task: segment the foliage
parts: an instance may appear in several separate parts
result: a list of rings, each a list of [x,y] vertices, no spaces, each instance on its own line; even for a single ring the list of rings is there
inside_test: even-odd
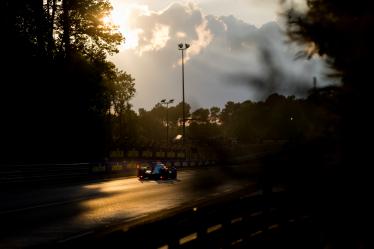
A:
[[[106,60],[106,55],[117,52],[117,47],[124,39],[114,26],[105,23],[103,17],[112,10],[108,0],[84,0],[80,1],[66,0],[10,1],[1,1],[3,32],[1,44],[4,49],[2,72],[0,104],[0,112],[3,121],[0,125],[1,147],[5,148],[1,161],[11,163],[76,161],[96,160],[103,157],[111,144],[107,138],[110,124],[109,109],[116,103],[117,110],[124,100],[127,104],[134,92],[133,79],[126,73],[118,71],[113,65]],[[123,91],[122,101],[113,101],[113,97],[121,95]]]
[[[325,167],[320,169],[321,186],[312,188],[308,197],[317,189],[321,189],[315,200],[320,217],[322,227],[326,227],[323,236],[326,240],[322,246],[332,248],[369,248],[372,240],[366,233],[364,229],[367,219],[371,214],[371,210],[367,208],[371,191],[371,172],[368,166],[372,164],[371,147],[366,145],[373,140],[372,128],[374,124],[370,116],[372,103],[373,84],[372,75],[372,60],[374,56],[373,38],[374,18],[373,14],[374,2],[369,0],[363,0],[355,2],[346,0],[307,0],[308,8],[305,12],[299,12],[292,9],[287,11],[288,33],[292,41],[296,41],[308,47],[308,57],[317,53],[328,61],[331,66],[342,79],[343,91],[336,93],[335,89],[327,88],[318,93],[313,93],[309,99],[319,102],[324,108],[319,108],[313,117],[319,123],[328,118],[338,131],[335,137],[335,145],[330,145],[330,151],[335,147],[335,161],[327,166],[325,158],[323,162]],[[321,132],[317,125],[312,125],[311,132]],[[302,185],[297,183],[296,188],[305,190]],[[329,109],[334,109],[332,113],[325,111]],[[310,184],[316,179],[309,179]],[[344,217],[344,223],[340,220]],[[293,163],[298,166],[298,162]],[[339,191],[345,189],[349,191]],[[296,180],[300,183],[301,179]]]
[[[332,137],[336,136],[340,116],[333,104],[339,95],[341,89],[329,87],[313,90],[307,99],[297,99],[293,96],[286,97],[278,94],[272,94],[263,102],[245,101],[241,103],[228,102],[221,111],[217,106],[209,109],[199,108],[192,112],[188,119],[186,130],[187,140],[191,143],[196,145],[217,143],[221,141],[235,141],[244,144],[262,143],[267,141],[298,142],[313,141],[325,137]],[[138,117],[139,139],[143,145],[158,146],[164,146],[166,142],[166,108],[160,104],[156,104],[149,112],[140,108]],[[169,108],[169,140],[181,133],[181,123],[177,122],[181,117],[181,104]]]
[[[365,83],[371,71],[371,61],[374,55],[372,30],[374,26],[374,17],[372,13],[374,6],[373,1],[367,0],[363,0],[356,4],[351,1],[345,0],[307,0],[308,10],[305,12],[300,12],[292,8],[287,11],[288,34],[292,40],[308,46],[306,52],[309,57],[316,53],[322,56],[326,56],[329,63],[343,78],[343,82],[351,87],[357,88],[372,87]]]
[[[113,64],[110,71],[106,72],[106,78],[108,86],[109,86],[110,94],[111,107],[113,107],[114,115],[121,116],[126,110],[130,110],[131,106],[129,102],[133,97],[135,93],[135,79],[129,74],[125,72],[118,70]]]

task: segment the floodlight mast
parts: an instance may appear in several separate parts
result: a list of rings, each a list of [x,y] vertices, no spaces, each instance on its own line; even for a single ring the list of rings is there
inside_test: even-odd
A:
[[[185,143],[185,119],[186,121],[185,114],[185,97],[184,80],[184,51],[188,49],[190,46],[190,44],[184,43],[185,44],[182,43],[178,44],[178,51],[179,49],[182,53],[182,110],[183,114],[182,115],[183,121],[182,119],[183,131],[183,135],[182,140],[184,146]]]

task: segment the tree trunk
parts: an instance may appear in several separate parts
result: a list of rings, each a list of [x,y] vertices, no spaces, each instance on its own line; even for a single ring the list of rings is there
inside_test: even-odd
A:
[[[37,28],[36,32],[37,40],[37,44],[38,50],[40,55],[44,55],[45,51],[44,29],[45,25],[44,12],[44,5],[43,0],[38,0],[37,2],[33,2],[33,6],[35,13],[35,17]]]
[[[63,26],[63,41],[65,53],[65,57],[67,58],[70,57],[71,50],[70,35],[70,21],[69,14],[70,6],[69,1],[71,0],[63,0],[62,4],[63,14],[62,12]]]
[[[54,29],[56,10],[56,0],[52,0],[52,5],[50,8],[50,5],[51,0],[48,0],[48,15],[51,7],[52,8],[52,12],[49,17],[50,18],[49,23],[50,27],[49,25],[48,44],[48,55],[51,56],[52,56],[54,51],[53,51],[55,47],[54,34]]]

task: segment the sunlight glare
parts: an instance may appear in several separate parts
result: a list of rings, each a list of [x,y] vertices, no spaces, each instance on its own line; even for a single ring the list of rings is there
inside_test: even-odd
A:
[[[133,49],[137,49],[139,42],[139,34],[143,31],[133,27],[135,20],[134,20],[137,15],[142,14],[146,15],[149,10],[148,6],[133,4],[128,4],[120,2],[121,1],[111,0],[113,8],[110,16],[105,17],[104,20],[105,23],[111,23],[118,26],[119,30],[125,38],[125,43],[121,45],[120,50]]]

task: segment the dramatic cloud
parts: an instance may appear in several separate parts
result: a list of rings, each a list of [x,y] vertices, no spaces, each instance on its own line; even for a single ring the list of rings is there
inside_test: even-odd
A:
[[[301,49],[288,42],[284,33],[276,22],[269,22],[259,28],[243,21],[233,16],[221,16],[205,15],[197,4],[183,4],[175,3],[158,12],[144,11],[133,11],[130,17],[131,22],[129,28],[136,33],[136,46],[123,50],[111,59],[121,68],[132,74],[136,79],[137,94],[133,102],[135,108],[144,107],[148,109],[164,98],[174,98],[178,103],[181,99],[181,69],[180,64],[181,56],[176,44],[183,42],[191,43],[191,47],[187,51],[185,63],[185,78],[186,100],[195,108],[200,107],[223,106],[227,101],[260,100],[275,91],[281,94],[303,96],[312,85],[312,77],[317,77],[320,85],[328,84],[322,76],[325,67],[320,58],[313,58],[309,60],[301,59],[295,60],[295,54]]]
[[[141,56],[143,52],[152,51],[156,51],[161,49],[165,47],[167,43],[170,38],[169,34],[170,30],[170,27],[168,26],[156,23],[154,28],[152,31],[152,35],[149,37],[144,36],[146,35],[142,35],[142,40],[143,44],[139,49],[139,55]]]
[[[197,39],[192,41],[190,49],[187,52],[186,62],[193,56],[197,55],[206,47],[210,44],[213,38],[212,34],[208,28],[207,30],[207,24],[208,24],[207,20],[204,20],[200,25],[196,27]]]

